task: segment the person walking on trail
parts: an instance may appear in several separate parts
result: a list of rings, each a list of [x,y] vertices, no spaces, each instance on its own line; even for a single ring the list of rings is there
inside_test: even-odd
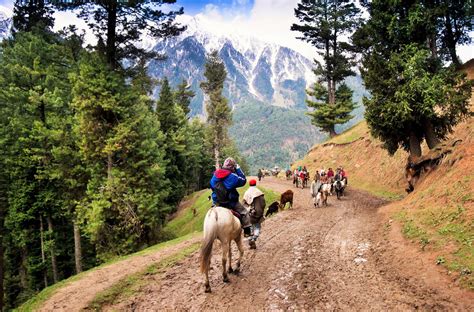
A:
[[[258,174],[257,177],[258,175],[258,180],[261,181],[263,174],[261,169],[258,170]]]
[[[249,239],[249,244],[251,249],[256,249],[256,240],[258,239],[261,229],[261,224],[264,220],[264,211],[266,204],[264,196],[264,193],[259,190],[256,186],[257,182],[253,179],[249,181],[250,188],[244,193],[243,202],[244,206],[248,207],[249,211],[250,219],[253,229],[253,235]]]
[[[321,185],[320,176],[318,171],[316,171],[316,173],[310,187],[310,191],[313,199],[313,203],[316,208],[317,205],[317,194],[319,193]]]
[[[247,209],[239,202],[239,194],[236,189],[245,185],[247,180],[243,172],[234,159],[229,157],[224,162],[222,168],[215,171],[210,182],[210,186],[213,192],[212,197],[213,202],[215,205],[231,209],[235,211],[240,215],[240,219],[244,232],[244,236],[247,237],[251,235],[251,224]]]

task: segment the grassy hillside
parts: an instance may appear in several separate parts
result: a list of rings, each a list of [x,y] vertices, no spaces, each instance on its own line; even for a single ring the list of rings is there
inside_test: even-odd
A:
[[[349,185],[395,201],[384,207],[381,212],[388,218],[396,221],[407,241],[419,247],[428,260],[445,267],[449,275],[458,283],[474,290],[474,176],[474,140],[473,117],[457,126],[449,139],[459,139],[463,141],[454,147],[454,151],[446,156],[438,167],[430,172],[424,174],[415,187],[415,191],[408,195],[404,191],[407,184],[404,178],[404,168],[408,154],[400,150],[392,158],[381,147],[380,141],[371,137],[366,123],[362,122],[340,135],[322,144],[315,145],[303,160],[296,162],[293,166],[306,165],[312,174],[320,168],[343,166],[349,174]]]
[[[397,152],[393,157],[389,157],[386,151],[381,148],[381,142],[371,137],[366,122],[361,122],[338,136],[324,143],[315,145],[309,152],[304,159],[297,161],[293,166],[306,166],[312,175],[318,169],[323,168],[327,169],[331,167],[334,169],[339,166],[343,166],[349,177],[349,184],[368,191],[378,196],[390,199],[400,198],[404,193],[405,182],[402,169],[405,165],[407,154],[402,151]]]

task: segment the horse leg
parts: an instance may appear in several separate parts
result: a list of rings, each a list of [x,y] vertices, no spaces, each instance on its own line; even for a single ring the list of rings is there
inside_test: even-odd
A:
[[[241,260],[244,254],[244,249],[242,241],[242,238],[240,234],[235,241],[237,245],[239,252],[239,256],[237,261],[236,268],[234,272],[237,274],[239,271],[240,273]]]
[[[233,273],[234,269],[233,271],[232,264],[232,250],[231,245],[232,241],[230,241],[229,244],[229,264],[228,273]]]
[[[230,282],[227,274],[227,268],[226,264],[229,251],[229,248],[230,244],[226,242],[221,244],[222,246],[222,258],[223,276],[223,281],[226,283]]]

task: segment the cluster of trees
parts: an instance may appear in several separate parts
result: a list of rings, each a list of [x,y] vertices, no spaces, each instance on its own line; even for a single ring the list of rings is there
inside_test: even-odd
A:
[[[363,3],[371,16],[354,35],[353,40],[362,56],[362,78],[372,97],[364,99],[367,121],[371,129],[372,134],[382,140],[386,149],[392,154],[400,147],[408,151],[413,159],[421,156],[420,143],[425,140],[429,148],[433,148],[452,131],[453,126],[470,114],[468,102],[471,92],[471,84],[458,69],[460,62],[456,53],[456,45],[470,43],[469,31],[473,29],[474,8],[472,2],[467,0],[453,1],[449,0],[415,0],[398,2],[380,0]]]
[[[160,4],[174,1],[136,1],[69,1],[66,6],[60,1],[17,1],[15,8],[13,36],[2,42],[0,53],[0,235],[0,309],[15,307],[45,287],[115,256],[138,250],[160,240],[160,230],[167,217],[187,193],[207,187],[214,167],[214,155],[238,154],[231,141],[227,139],[226,128],[231,119],[221,87],[212,86],[212,76],[226,77],[224,67],[216,75],[214,66],[208,65],[203,86],[210,99],[208,106],[209,123],[187,117],[190,101],[194,95],[185,81],[174,90],[166,80],[155,82],[147,75],[146,62],[150,57],[162,57],[134,45],[144,30],[156,37],[174,36],[184,29],[174,22],[175,15],[182,13],[182,9],[165,13],[158,9]],[[52,14],[55,4],[58,9],[81,8],[79,16],[85,18],[98,38],[96,46],[84,48],[83,36],[72,27],[57,33],[52,31],[54,21]],[[218,130],[225,135],[216,139],[216,121],[227,113]],[[158,82],[161,90],[157,102],[150,95]],[[220,61],[211,55],[209,65]]]
[[[469,33],[473,29],[474,6],[470,0],[420,0],[398,1],[383,0],[359,1],[369,14],[368,20],[361,20],[359,8],[350,0],[301,0],[294,12],[301,23],[293,25],[291,29],[303,33],[301,39],[310,43],[318,49],[322,62],[316,61],[315,73],[319,79],[307,92],[309,97],[308,106],[315,108],[310,114],[314,124],[334,137],[334,125],[347,122],[354,107],[352,92],[343,81],[347,77],[355,73],[350,69],[356,65],[355,56],[361,56],[360,70],[366,87],[371,96],[364,98],[365,116],[372,133],[384,143],[384,147],[392,154],[400,148],[407,150],[413,158],[421,156],[421,141],[426,140],[428,147],[432,149],[451,132],[455,124],[470,115],[468,103],[472,84],[457,70],[460,64],[456,51],[456,45],[472,42]]]

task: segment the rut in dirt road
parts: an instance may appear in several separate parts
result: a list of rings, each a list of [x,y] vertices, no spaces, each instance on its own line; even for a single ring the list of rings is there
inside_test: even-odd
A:
[[[259,185],[281,192],[291,188],[295,193],[294,208],[277,214],[266,220],[256,250],[246,249],[240,275],[230,275],[231,282],[225,285],[221,278],[221,255],[218,240],[214,247],[210,280],[213,293],[205,295],[202,277],[198,270],[198,253],[160,275],[148,276],[146,285],[138,293],[111,306],[105,310],[131,310],[142,311],[170,309],[189,310],[229,309],[248,310],[274,309],[337,310],[461,310],[474,308],[471,293],[455,290],[444,293],[429,287],[421,281],[406,277],[392,266],[390,255],[379,252],[381,228],[377,210],[384,202],[365,193],[349,189],[347,195],[340,200],[330,196],[328,207],[314,209],[308,188],[303,190],[293,188],[290,182],[267,177]],[[236,255],[235,245],[232,252]]]

